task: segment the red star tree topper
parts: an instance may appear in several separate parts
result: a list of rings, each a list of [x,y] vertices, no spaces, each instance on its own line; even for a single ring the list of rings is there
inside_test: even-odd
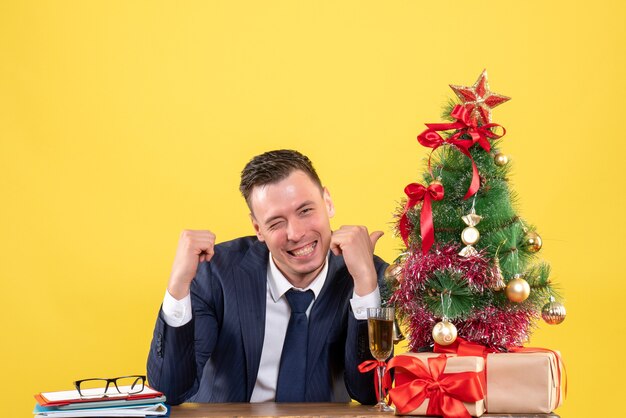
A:
[[[471,119],[482,124],[486,124],[491,122],[491,109],[509,100],[511,98],[492,92],[489,88],[487,71],[484,69],[472,87],[455,85],[449,85],[462,102],[471,115]]]

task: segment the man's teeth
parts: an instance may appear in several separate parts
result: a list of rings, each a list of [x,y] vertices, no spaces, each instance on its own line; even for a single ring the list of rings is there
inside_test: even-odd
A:
[[[290,251],[291,254],[295,256],[305,256],[311,254],[316,246],[317,242],[313,242],[313,243],[299,249]]]

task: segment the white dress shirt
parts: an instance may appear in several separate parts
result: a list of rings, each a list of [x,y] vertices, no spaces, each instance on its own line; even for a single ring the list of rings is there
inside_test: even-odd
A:
[[[270,253],[267,274],[266,313],[264,339],[258,374],[251,398],[251,402],[263,402],[274,401],[276,390],[282,349],[290,317],[290,308],[284,294],[293,287],[276,266]],[[192,318],[192,310],[190,294],[178,301],[166,291],[162,307],[164,320],[169,326],[177,327],[187,324]],[[353,293],[353,297],[350,301],[352,309],[356,319],[367,319],[366,308],[371,307],[377,307],[381,305],[380,293],[378,287],[372,293],[361,297]],[[323,288],[328,272],[328,260],[322,270],[309,286],[305,289],[296,289],[301,291],[309,290],[313,291],[315,301]],[[314,301],[305,312],[308,317],[314,303]]]

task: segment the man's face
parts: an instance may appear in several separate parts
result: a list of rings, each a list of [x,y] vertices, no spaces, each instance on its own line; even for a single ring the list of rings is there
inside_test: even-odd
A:
[[[251,214],[252,222],[259,240],[266,243],[278,268],[294,285],[302,284],[306,286],[323,268],[330,245],[331,231],[329,218],[334,215],[334,208],[328,191],[324,188],[323,192],[303,171],[297,170],[279,182],[254,188],[250,196]]]

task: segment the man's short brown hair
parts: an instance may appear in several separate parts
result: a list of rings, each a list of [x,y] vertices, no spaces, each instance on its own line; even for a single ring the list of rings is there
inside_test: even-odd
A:
[[[253,157],[247,164],[242,171],[239,189],[251,210],[250,195],[255,187],[262,186],[278,182],[286,178],[294,171],[300,170],[309,176],[312,181],[318,185],[321,191],[323,188],[320,180],[309,158],[295,150],[291,150],[281,149],[267,152]]]

